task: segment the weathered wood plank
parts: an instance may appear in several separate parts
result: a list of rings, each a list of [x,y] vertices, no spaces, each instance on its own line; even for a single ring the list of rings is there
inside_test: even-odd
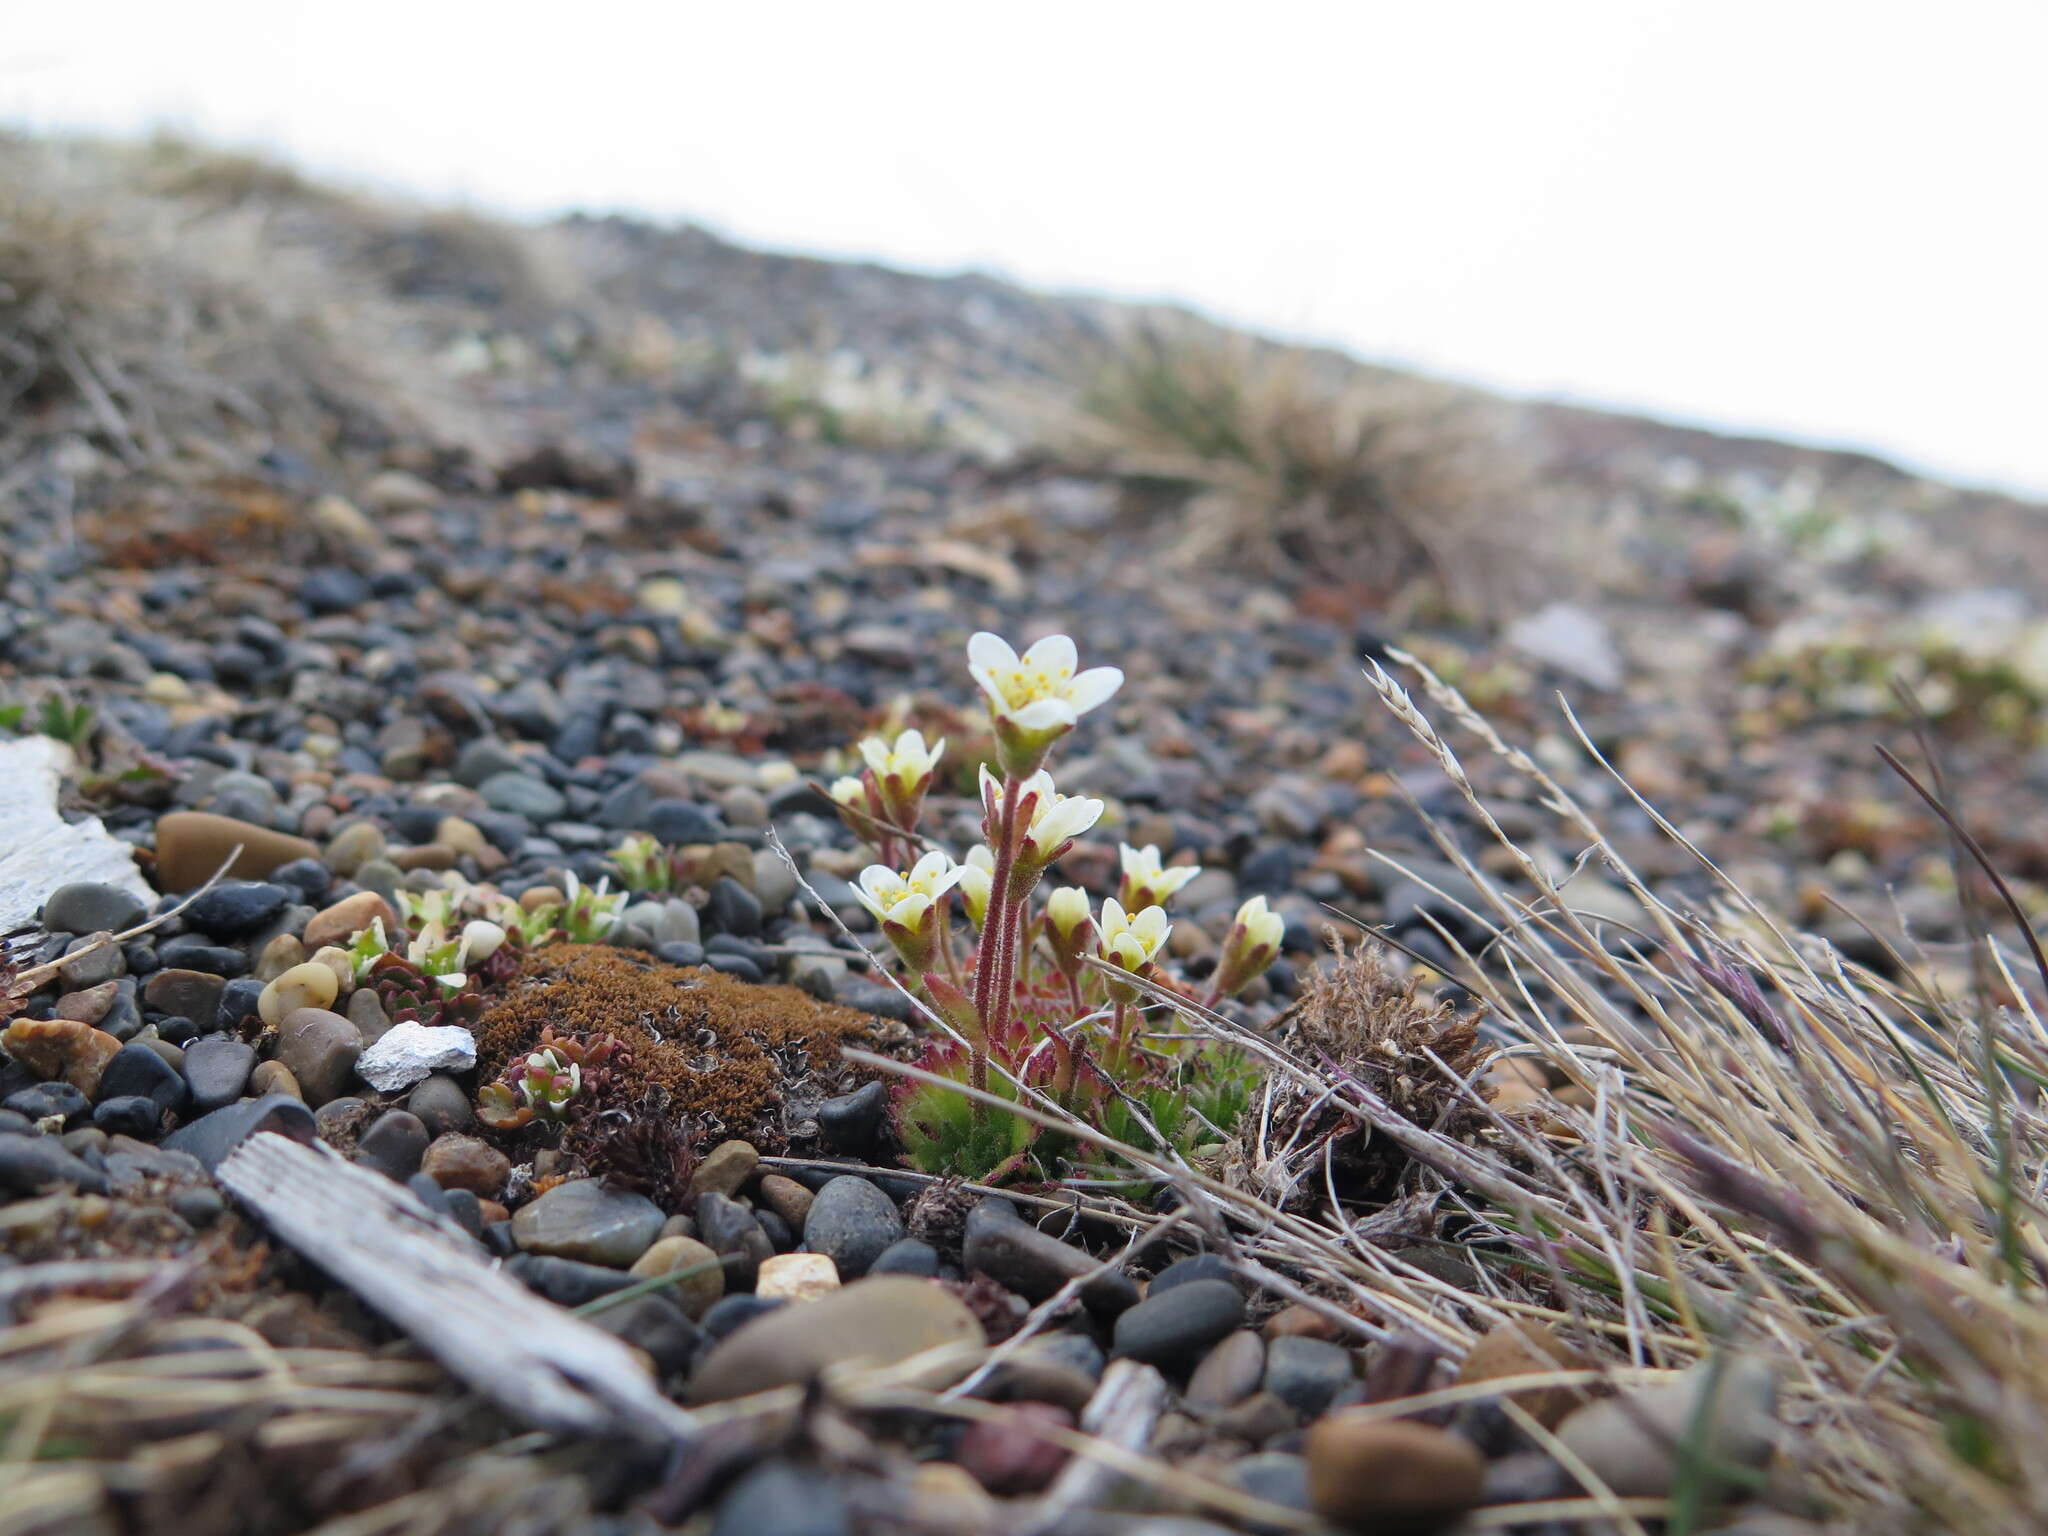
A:
[[[532,1292],[499,1270],[464,1233],[426,1211],[405,1189],[382,1175],[353,1165],[322,1143],[308,1146],[267,1131],[248,1138],[217,1170],[220,1183],[263,1218],[273,1232],[383,1314],[467,1384],[524,1422],[539,1428],[587,1434],[624,1433],[653,1442],[690,1438],[697,1427],[689,1414],[661,1395],[627,1345]]]

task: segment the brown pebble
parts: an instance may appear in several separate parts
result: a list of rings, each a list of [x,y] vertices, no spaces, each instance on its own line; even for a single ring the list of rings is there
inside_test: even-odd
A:
[[[753,1145],[743,1140],[734,1139],[722,1142],[705,1155],[691,1177],[689,1191],[692,1197],[710,1192],[732,1197],[756,1171],[760,1156]]]
[[[510,1210],[497,1200],[479,1198],[479,1207],[483,1225],[490,1225],[510,1219]]]
[[[102,1073],[122,1045],[113,1036],[74,1019],[17,1019],[0,1032],[0,1048],[46,1081],[60,1078],[90,1098],[95,1098]]]
[[[770,1174],[762,1177],[759,1188],[762,1200],[788,1223],[794,1233],[801,1234],[816,1194],[795,1180],[779,1175]]]
[[[510,1160],[504,1153],[477,1138],[449,1132],[437,1138],[426,1149],[421,1169],[443,1189],[466,1189],[482,1198],[494,1199],[503,1193],[510,1174]]]
[[[1238,1403],[1259,1387],[1265,1363],[1265,1346],[1259,1335],[1248,1330],[1241,1330],[1224,1338],[1211,1349],[1191,1375],[1184,1397],[1189,1404],[1205,1407],[1222,1408]]]
[[[303,858],[317,858],[320,850],[313,842],[233,818],[203,812],[181,811],[163,815],[156,823],[157,886],[165,892],[184,892],[208,880],[238,843],[242,849],[227,873],[230,878],[260,881],[282,865]]]
[[[283,1063],[273,1060],[259,1063],[252,1072],[249,1082],[250,1093],[258,1097],[279,1093],[302,1099],[304,1095],[296,1078]]]
[[[455,849],[436,842],[394,851],[390,854],[391,861],[402,871],[442,871],[454,869],[459,856]]]
[[[1559,1337],[1546,1323],[1532,1319],[1502,1324],[1482,1336],[1466,1354],[1456,1381],[1462,1385],[1560,1370],[1585,1369],[1592,1363],[1584,1353]],[[1571,1410],[1587,1399],[1584,1389],[1567,1386],[1527,1389],[1507,1396],[1546,1428],[1555,1428]]]
[[[118,981],[109,980],[79,991],[65,993],[58,998],[54,1010],[55,1017],[96,1026],[112,1007],[119,990]]]
[[[1339,1411],[1310,1426],[1305,1446],[1310,1503],[1315,1512],[1343,1528],[1382,1536],[1417,1536],[1443,1528],[1478,1502],[1486,1463],[1474,1445],[1451,1432],[1411,1421],[1381,1419],[1353,1411]]]
[[[365,890],[339,901],[317,913],[308,923],[301,939],[308,952],[329,945],[347,947],[357,932],[369,927],[374,919],[383,921],[387,938],[395,938],[399,930],[399,918],[384,897],[373,891]]]
[[[1337,1342],[1346,1336],[1345,1331],[1333,1320],[1316,1310],[1293,1302],[1266,1320],[1262,1331],[1267,1341],[1290,1336],[1301,1336]]]

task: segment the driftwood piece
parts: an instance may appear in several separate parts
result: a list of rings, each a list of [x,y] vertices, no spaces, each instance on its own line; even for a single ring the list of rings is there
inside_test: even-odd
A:
[[[1080,1430],[1123,1450],[1142,1455],[1165,1405],[1168,1384],[1156,1368],[1133,1360],[1116,1360],[1111,1363],[1081,1416]],[[1034,1515],[1023,1527],[1023,1536],[1049,1536],[1075,1511],[1104,1506],[1114,1495],[1117,1485],[1126,1480],[1121,1472],[1093,1458],[1078,1455],[1069,1461],[1042,1498]]]
[[[401,1185],[347,1161],[324,1144],[305,1145],[266,1131],[250,1137],[218,1169],[219,1183],[259,1214],[277,1236],[359,1295],[475,1390],[530,1426],[582,1434],[627,1434],[640,1441],[663,1442],[694,1437],[695,1420],[659,1392],[629,1347],[505,1275],[462,1233],[425,1210]]]

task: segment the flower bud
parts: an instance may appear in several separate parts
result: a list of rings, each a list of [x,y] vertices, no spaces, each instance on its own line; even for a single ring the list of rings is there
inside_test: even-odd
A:
[[[978,845],[971,849],[964,863],[960,866],[956,885],[968,918],[978,932],[982,928],[992,891],[993,869],[993,855],[987,846]]]
[[[1233,997],[1269,968],[1278,955],[1285,925],[1282,916],[1269,910],[1264,896],[1254,896],[1241,905],[1225,938],[1214,984],[1220,995]]]
[[[1122,873],[1118,898],[1127,911],[1139,911],[1149,906],[1161,906],[1202,871],[1197,865],[1163,867],[1159,849],[1153,844],[1140,849],[1124,844],[1119,846]]]
[[[1071,978],[1080,973],[1081,957],[1094,947],[1096,930],[1087,893],[1079,887],[1061,887],[1052,892],[1046,904],[1046,937],[1061,975]]]

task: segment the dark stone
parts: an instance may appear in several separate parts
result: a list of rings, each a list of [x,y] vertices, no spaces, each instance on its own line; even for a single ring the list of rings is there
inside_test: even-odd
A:
[[[913,1022],[917,1012],[911,1000],[891,986],[848,972],[835,983],[833,1000],[843,1006],[865,1013],[907,1024]]]
[[[649,804],[639,817],[638,827],[664,844],[672,846],[713,843],[724,837],[725,833],[716,816],[694,803],[678,799],[661,799]]]
[[[235,1030],[247,1019],[259,1017],[258,1004],[264,984],[250,977],[239,977],[229,981],[223,989],[214,1015],[213,1028],[225,1030]]]
[[[969,1212],[962,1261],[967,1272],[984,1274],[1035,1303],[1048,1299],[1070,1280],[1098,1268],[1094,1257],[1040,1230],[1015,1215],[1015,1207],[997,1197],[983,1200]],[[1137,1288],[1127,1276],[1112,1270],[1089,1281],[1081,1290],[1081,1299],[1091,1312],[1104,1316],[1115,1315],[1138,1304]]]
[[[109,1194],[110,1186],[106,1175],[66,1149],[55,1137],[0,1131],[0,1187],[21,1195],[32,1195],[69,1184],[88,1194]]]
[[[705,1334],[670,1296],[650,1293],[590,1315],[584,1320],[646,1352],[664,1374],[686,1371],[703,1347]]]
[[[290,861],[271,872],[269,879],[273,882],[291,888],[296,900],[316,905],[320,904],[333,880],[333,874],[323,862],[316,858],[306,857]]]
[[[1268,1343],[1262,1387],[1308,1418],[1315,1418],[1327,1410],[1336,1394],[1355,1378],[1351,1353],[1335,1342],[1303,1336],[1283,1336]]]
[[[253,1047],[227,1034],[211,1034],[192,1041],[184,1050],[183,1070],[193,1109],[203,1114],[237,1101],[244,1093],[257,1061],[257,1054]]]
[[[174,1111],[182,1107],[187,1095],[186,1085],[178,1070],[147,1044],[138,1042],[126,1045],[111,1058],[103,1072],[97,1095],[102,1100],[140,1095],[151,1099],[161,1111]]]
[[[297,594],[300,602],[314,614],[324,616],[348,611],[369,602],[373,594],[368,580],[346,567],[324,566],[309,572],[300,583]]]
[[[375,1168],[396,1181],[406,1181],[419,1171],[421,1161],[431,1138],[428,1129],[419,1117],[403,1109],[391,1109],[381,1116],[360,1136],[356,1151],[356,1161]]]
[[[94,1109],[92,1119],[94,1126],[112,1135],[126,1135],[141,1140],[152,1139],[161,1132],[164,1111],[157,1101],[146,1095],[126,1095],[103,1099]]]
[[[719,878],[710,891],[704,914],[705,921],[713,931],[747,937],[759,935],[764,911],[757,897],[730,875]]]
[[[773,1250],[778,1254],[795,1251],[797,1239],[788,1222],[775,1211],[758,1207],[754,1212],[754,1218],[768,1237]]]
[[[1201,1253],[1176,1261],[1160,1272],[1151,1282],[1147,1291],[1147,1297],[1155,1297],[1176,1286],[1197,1279],[1220,1279],[1244,1288],[1228,1261],[1222,1255]]]
[[[530,1289],[564,1306],[579,1306],[637,1283],[639,1278],[619,1270],[558,1257],[516,1253],[503,1267]],[[498,1223],[508,1228],[510,1223]]]
[[[155,1021],[154,1026],[160,1039],[168,1043],[182,1046],[198,1037],[201,1031],[190,1017],[179,1015],[170,1015]]]
[[[132,978],[123,978],[120,984],[121,988],[98,1025],[101,1030],[124,1042],[132,1038],[142,1029],[144,1022],[142,1012],[133,990]]]
[[[436,1073],[424,1079],[411,1090],[404,1106],[423,1123],[431,1136],[469,1130],[475,1118],[468,1093],[451,1078]]]
[[[267,882],[227,880],[220,883],[197,897],[184,913],[186,921],[195,929],[219,938],[236,939],[246,938],[276,918],[297,894],[293,887]]]
[[[4,1101],[4,1107],[35,1123],[51,1117],[60,1117],[67,1122],[88,1113],[91,1104],[85,1094],[70,1084],[61,1080],[38,1083],[9,1094]]]
[[[466,1189],[451,1189],[443,1188],[442,1200],[448,1212],[459,1225],[473,1237],[481,1237],[484,1225],[481,1201],[473,1192]]]
[[[869,1274],[902,1274],[923,1277],[936,1277],[939,1267],[939,1254],[931,1245],[916,1238],[905,1237],[892,1244],[878,1256],[868,1270]]]
[[[1193,1366],[1207,1349],[1243,1324],[1244,1299],[1234,1285],[1222,1280],[1196,1279],[1140,1303],[1119,1315],[1114,1330],[1114,1354],[1170,1369]]]
[[[734,1290],[751,1290],[755,1283],[760,1262],[772,1256],[774,1251],[771,1241],[750,1210],[732,1199],[708,1190],[697,1198],[694,1213],[699,1239],[722,1257],[732,1256],[736,1261],[726,1265],[726,1284]]]
[[[766,1298],[744,1293],[726,1295],[709,1307],[699,1321],[706,1334],[714,1340],[722,1340],[745,1324],[789,1304],[781,1298]]]
[[[685,941],[670,941],[657,946],[654,952],[657,958],[670,965],[681,967],[699,967],[706,963],[706,951],[701,944]]]
[[[814,1469],[800,1467],[784,1459],[760,1463],[735,1483],[720,1502],[709,1536],[852,1536],[853,1526],[847,1502],[837,1483]]]
[[[1271,894],[1284,893],[1293,887],[1304,859],[1303,851],[1286,843],[1276,843],[1257,850],[1242,861],[1237,872],[1240,890],[1247,894]]]
[[[148,914],[148,903],[120,887],[97,882],[75,882],[56,888],[45,901],[42,917],[43,926],[52,933],[84,934],[104,931],[119,933],[138,925]]]
[[[888,1106],[888,1088],[878,1079],[851,1093],[827,1099],[819,1104],[816,1117],[821,1138],[829,1149],[851,1156],[866,1156],[871,1149]]]
[[[158,948],[159,961],[165,969],[194,971],[227,978],[243,976],[248,967],[246,956],[240,948],[212,943],[203,933],[192,932],[178,935],[163,942]]]
[[[312,1113],[301,1099],[285,1094],[273,1094],[260,1098],[243,1100],[213,1111],[172,1132],[162,1144],[168,1149],[188,1153],[211,1172],[247,1137],[260,1131],[272,1131],[309,1145],[317,1135]]]
[[[1271,1503],[1307,1514],[1311,1512],[1306,1461],[1301,1456],[1277,1451],[1267,1451],[1247,1456],[1229,1465],[1223,1474],[1228,1481],[1246,1493]],[[1281,1532],[1289,1528],[1252,1522],[1248,1528],[1259,1536]]]
[[[225,1212],[226,1202],[220,1192],[212,1187],[203,1186],[176,1191],[169,1201],[171,1211],[194,1229],[203,1229],[212,1225]]]
[[[865,1274],[880,1255],[905,1235],[903,1221],[892,1200],[868,1179],[848,1175],[832,1179],[816,1196],[805,1219],[805,1245],[811,1252],[831,1256],[843,1280],[851,1280]]]
[[[706,953],[705,962],[711,969],[752,984],[762,983],[765,978],[762,968],[752,960],[740,955],[725,953]]]

